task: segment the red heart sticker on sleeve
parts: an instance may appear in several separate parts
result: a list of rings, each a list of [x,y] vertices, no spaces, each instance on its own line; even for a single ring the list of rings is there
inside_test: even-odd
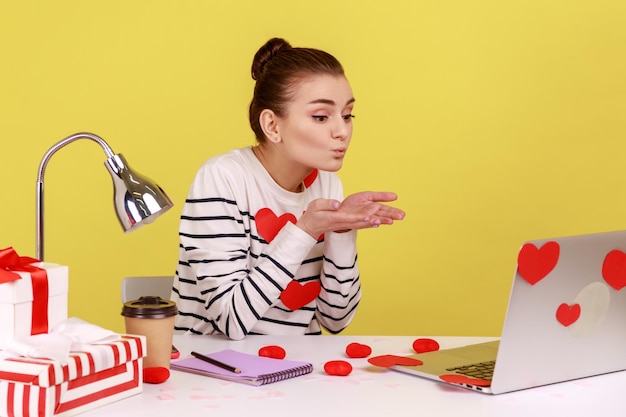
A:
[[[618,291],[626,286],[626,254],[619,250],[613,250],[607,254],[604,260],[602,268],[602,275],[606,282],[613,288]]]
[[[541,246],[541,248],[537,248],[534,244],[530,243],[524,244],[518,255],[518,272],[529,284],[534,285],[548,275],[554,268],[558,261],[560,253],[560,247],[557,242],[551,241]]]
[[[262,208],[256,213],[255,218],[256,226],[259,233],[268,243],[272,241],[279,231],[284,227],[286,223],[291,222],[295,224],[297,220],[294,214],[288,213],[283,214],[279,218],[270,208]]]
[[[280,298],[284,305],[293,311],[295,311],[316,299],[321,290],[320,282],[314,281],[303,285],[297,281],[292,280],[285,289],[281,293]]]
[[[351,358],[364,358],[368,356],[372,353],[372,348],[367,345],[354,342],[347,345],[346,348],[346,355]]]
[[[388,368],[395,365],[416,366],[424,364],[419,360],[413,358],[402,356],[387,354],[389,355],[384,355],[373,357],[367,360],[369,363],[375,366]]]
[[[563,302],[558,308],[556,312],[556,318],[563,326],[567,327],[576,322],[580,316],[581,308],[579,304],[569,305]]]

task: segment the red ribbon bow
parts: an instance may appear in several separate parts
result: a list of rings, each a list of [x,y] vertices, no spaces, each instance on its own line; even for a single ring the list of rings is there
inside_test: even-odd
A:
[[[39,262],[37,259],[18,255],[16,251],[11,247],[4,249],[0,249],[0,284],[12,282],[21,279],[20,275],[12,271],[26,272],[30,273],[33,293],[31,335],[39,334],[48,332],[48,302],[49,292],[47,274],[46,270],[32,265],[32,263]]]

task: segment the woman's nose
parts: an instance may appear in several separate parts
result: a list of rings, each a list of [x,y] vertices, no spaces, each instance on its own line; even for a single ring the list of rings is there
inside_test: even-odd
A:
[[[332,137],[335,139],[339,139],[343,140],[349,137],[351,130],[351,124],[348,123],[341,117],[338,122],[334,124],[332,132]]]

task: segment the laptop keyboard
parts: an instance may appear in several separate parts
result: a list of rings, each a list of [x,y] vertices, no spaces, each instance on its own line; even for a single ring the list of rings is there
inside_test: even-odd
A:
[[[495,365],[495,360],[490,361],[482,362],[452,368],[448,368],[447,371],[453,371],[470,377],[475,378],[491,381],[493,376],[493,372]]]

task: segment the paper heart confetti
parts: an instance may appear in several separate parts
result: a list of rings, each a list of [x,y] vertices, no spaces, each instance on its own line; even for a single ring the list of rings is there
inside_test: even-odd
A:
[[[414,341],[412,345],[413,349],[416,353],[422,353],[439,350],[440,346],[435,340],[427,338],[419,338]]]
[[[276,345],[269,345],[260,348],[257,355],[261,356],[268,357],[276,359],[283,359],[286,357],[286,353],[285,349],[280,346]]]
[[[477,378],[471,378],[463,375],[457,374],[445,374],[438,377],[445,382],[451,383],[462,384],[467,384],[484,387],[487,387],[491,385],[491,381],[481,379]]]
[[[319,282],[315,281],[310,282],[303,285],[297,281],[292,280],[285,289],[281,293],[280,298],[284,305],[291,310],[295,311],[316,299],[321,290],[321,286]]]
[[[347,345],[345,351],[347,356],[351,358],[364,358],[368,356],[372,353],[372,348],[367,345],[354,342]]]
[[[297,220],[294,214],[288,213],[282,214],[281,216],[277,216],[270,208],[262,208],[256,213],[255,218],[256,226],[259,233],[266,242],[271,242],[282,228],[289,222],[296,224]]]
[[[386,355],[382,355],[370,358],[368,360],[369,363],[375,366],[387,368],[395,365],[416,366],[424,364],[419,360],[413,358],[402,356],[388,354]]]
[[[556,312],[556,318],[563,326],[567,327],[576,322],[580,316],[581,310],[580,305],[578,304],[569,305],[563,302],[558,308]]]
[[[604,260],[602,268],[602,275],[605,281],[613,288],[618,291],[626,286],[626,254],[619,250],[613,250],[607,254]]]
[[[532,243],[524,244],[518,255],[518,272],[529,284],[534,285],[548,275],[554,268],[558,261],[560,253],[560,245],[556,242],[550,241],[538,248]]]
[[[324,366],[324,370],[328,375],[341,376],[345,376],[349,375],[352,371],[352,365],[346,361],[340,360],[333,360],[325,363]]]
[[[318,175],[318,171],[319,170],[315,169],[303,180],[303,182],[306,188],[310,187],[314,182]]]

